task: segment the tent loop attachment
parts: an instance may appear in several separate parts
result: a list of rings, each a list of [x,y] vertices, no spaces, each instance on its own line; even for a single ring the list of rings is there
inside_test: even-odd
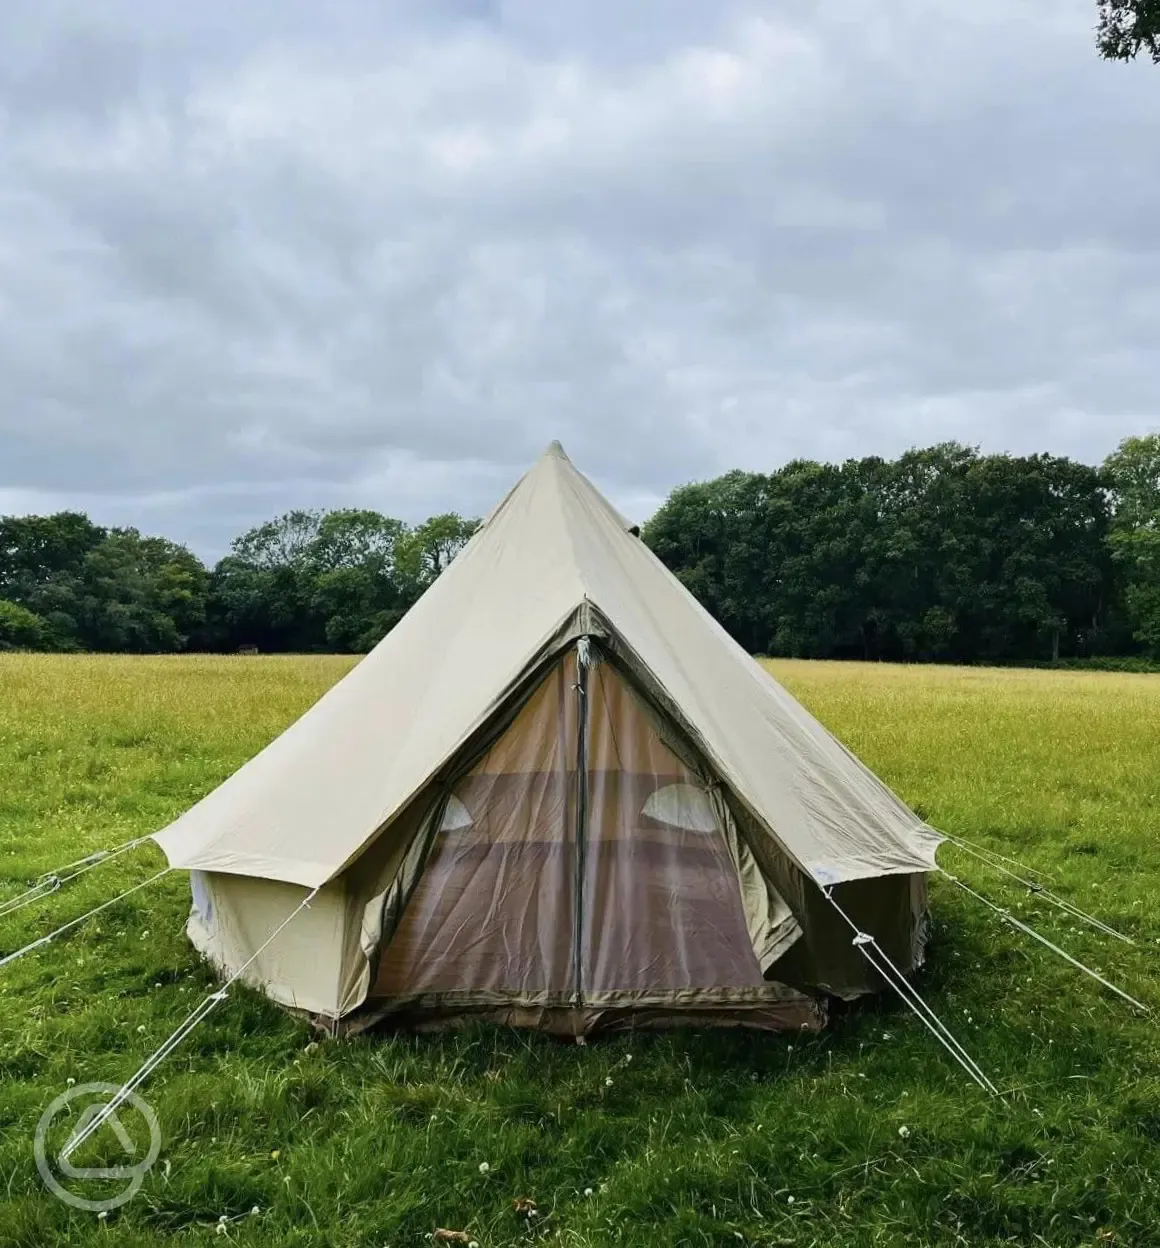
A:
[[[1130,945],[1137,943],[1133,939],[1092,915],[1085,912],[1071,902],[1055,893],[1036,879],[1029,879],[1026,875],[1037,876],[1041,874],[1032,868],[951,834],[935,829],[946,840],[967,854],[1023,886],[1030,893],[1040,897],[1069,916],[1105,934]],[[1019,867],[1023,874],[1010,870],[1006,863]]]
[[[854,933],[852,944],[959,1064],[973,1082],[993,1096],[1001,1097],[1001,1092],[931,1008],[881,947],[874,936],[863,931],[834,898],[832,885],[822,889],[822,893]]]
[[[22,893],[0,903],[0,918],[5,917],[58,892],[64,885],[78,878],[102,863],[114,859],[144,843],[149,837],[144,835],[107,850],[101,850],[57,868],[39,877],[37,881]]]
[[[24,892],[0,904],[0,918],[14,913],[33,903],[51,895],[60,889],[61,883],[59,876],[49,875],[42,878]]]
[[[166,867],[160,871],[58,928],[52,932],[31,942],[20,949],[0,958],[0,968],[4,967],[28,953],[45,946],[83,923],[88,919],[102,912],[168,874],[172,868]]]

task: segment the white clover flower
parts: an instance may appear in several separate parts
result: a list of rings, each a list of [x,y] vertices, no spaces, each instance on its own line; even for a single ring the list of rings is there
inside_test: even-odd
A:
[[[584,1191],[584,1197],[588,1198],[592,1197],[594,1193],[592,1187],[587,1187]]]
[[[794,1204],[797,1198],[793,1195],[789,1195],[787,1198],[787,1204]]]
[[[490,1171],[491,1168],[488,1162],[485,1161],[480,1163],[478,1168],[481,1175],[487,1175]]]
[[[903,1125],[898,1128],[898,1135],[903,1139],[910,1137],[911,1132],[909,1126]]]
[[[609,1087],[613,1086],[613,1079],[610,1075],[605,1077],[605,1086]]]

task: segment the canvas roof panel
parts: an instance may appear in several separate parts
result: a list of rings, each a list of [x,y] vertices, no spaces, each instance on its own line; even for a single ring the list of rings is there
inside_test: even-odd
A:
[[[173,865],[242,874],[314,887],[337,875],[502,706],[519,677],[555,642],[585,603],[591,604],[673,704],[720,777],[778,842],[818,883],[932,870],[939,838],[739,646],[627,526],[626,522],[554,444],[498,506],[445,572],[373,651],[269,746],[155,838]]]

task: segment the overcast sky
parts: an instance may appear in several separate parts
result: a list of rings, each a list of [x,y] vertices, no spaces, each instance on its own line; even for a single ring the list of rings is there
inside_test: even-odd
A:
[[[735,467],[769,470],[796,456],[838,459],[955,438],[993,450],[1050,451],[1098,461],[1125,435],[1160,429],[1160,67],[1107,65],[1093,51],[1094,0],[853,0],[731,5],[720,0],[208,0],[4,0],[0,8],[0,513],[83,507],[98,520],[170,535],[215,558],[243,528],[293,506],[365,505],[414,521],[439,510],[485,511],[552,438],[634,519],[643,519],[674,485]]]

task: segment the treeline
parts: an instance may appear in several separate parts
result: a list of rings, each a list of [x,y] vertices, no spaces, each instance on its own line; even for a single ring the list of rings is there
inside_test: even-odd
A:
[[[954,443],[909,452],[894,462],[871,457],[833,465],[798,460],[771,474],[736,472],[676,490],[644,529],[645,540],[737,639],[751,651],[774,655],[969,662],[1016,662],[1133,655],[1160,657],[1160,439],[1159,435],[1128,440],[1099,468],[1052,456],[986,455]]]
[[[294,511],[251,530],[234,541],[229,554],[210,570],[186,547],[130,529],[103,529],[80,513],[0,518],[0,648],[129,652],[230,651],[253,646],[264,652],[367,651],[388,631],[466,542],[479,523],[453,514],[438,515],[413,528],[370,510]]]
[[[893,462],[874,457],[832,465],[798,460],[771,474],[737,472],[677,489],[645,527],[641,536],[748,650],[765,654],[907,660],[1023,662],[1140,656],[1160,659],[1160,435],[1128,440],[1099,468],[1058,457],[987,455],[954,443],[909,452]],[[475,531],[479,523],[450,512],[412,527],[371,510],[293,511],[242,535],[213,569],[181,545],[126,529],[104,529],[78,513],[0,519],[0,648],[160,652],[256,648],[262,652],[366,651],[385,635]]]

